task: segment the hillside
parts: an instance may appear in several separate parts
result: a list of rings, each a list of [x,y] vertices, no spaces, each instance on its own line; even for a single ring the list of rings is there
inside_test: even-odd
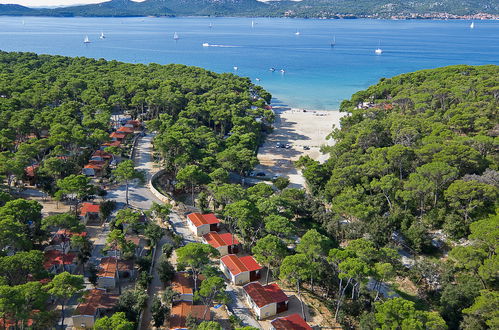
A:
[[[468,18],[464,16],[485,13],[492,15],[499,15],[499,3],[486,0],[467,1],[451,0],[445,0],[437,2],[433,0],[421,0],[409,2],[401,0],[383,0],[379,1],[369,0],[356,1],[352,0],[304,0],[299,2],[289,1],[274,1],[263,3],[256,0],[147,0],[143,2],[136,2],[129,0],[113,0],[99,4],[50,9],[33,9],[17,5],[0,5],[0,15],[30,15],[53,16],[149,16],[191,15],[234,16],[317,17],[333,18],[348,17],[363,17],[388,18],[394,16],[398,16],[410,18],[420,17],[433,18],[441,17]]]

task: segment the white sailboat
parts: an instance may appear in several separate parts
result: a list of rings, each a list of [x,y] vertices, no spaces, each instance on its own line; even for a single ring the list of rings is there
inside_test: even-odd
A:
[[[234,71],[237,71],[239,69],[237,68],[239,67],[235,66],[233,67]]]
[[[98,38],[103,39],[105,39],[106,38],[103,31],[102,33],[101,31],[100,37]]]
[[[298,35],[296,36],[300,35],[300,33],[298,29],[295,33],[295,35]]]
[[[251,22],[251,26],[253,29],[255,24],[253,20]]]
[[[383,49],[382,51],[380,44],[381,43],[379,40],[379,44],[377,49],[375,49],[375,54],[377,55],[381,55],[383,53]]]
[[[210,21],[209,25],[210,30],[213,26],[211,22]]]
[[[179,38],[178,34],[176,33],[178,32],[174,32],[173,38],[174,40],[178,40]]]
[[[331,47],[335,47],[336,43],[336,40],[334,35],[333,37],[333,41],[331,43]]]
[[[470,29],[474,29],[474,23],[473,21],[470,25]]]
[[[85,37],[83,42],[86,44],[91,43],[91,42],[88,37],[88,35],[86,36]]]

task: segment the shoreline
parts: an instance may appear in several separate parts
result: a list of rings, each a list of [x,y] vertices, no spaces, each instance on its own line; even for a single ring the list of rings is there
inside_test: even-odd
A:
[[[326,137],[330,134],[334,127],[340,128],[340,118],[348,114],[337,110],[306,110],[302,108],[295,108],[279,105],[273,107],[276,117],[274,124],[274,129],[272,133],[268,135],[263,145],[259,148],[257,157],[260,162],[255,168],[254,172],[264,172],[268,178],[276,175],[287,177],[290,181],[290,187],[299,188],[305,188],[305,181],[300,171],[294,167],[294,162],[302,156],[306,155],[322,163],[328,159],[328,155],[320,153],[320,147],[324,145],[331,145],[335,143],[332,139],[326,140]],[[278,148],[277,143],[286,145],[289,144],[291,148]]]

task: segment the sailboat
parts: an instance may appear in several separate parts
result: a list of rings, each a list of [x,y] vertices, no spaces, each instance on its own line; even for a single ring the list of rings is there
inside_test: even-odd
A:
[[[102,31],[99,38],[101,39],[105,39],[106,38],[103,32]]]
[[[300,33],[298,30],[295,32],[295,36],[296,34],[297,36],[301,34]]]
[[[209,25],[210,30],[213,26],[211,22],[210,21]]]
[[[176,33],[178,32],[174,32],[173,40],[174,38],[174,40],[178,40],[179,38],[178,34]]]
[[[380,46],[380,42],[379,40],[379,45],[377,49],[376,48],[375,53],[376,55],[380,55],[384,52],[383,51]]]
[[[470,28],[473,29],[474,29],[474,23],[473,21],[470,25]]]
[[[335,47],[336,43],[336,40],[334,35],[333,37],[333,41],[331,43],[331,47]]]
[[[86,44],[91,43],[91,42],[88,37],[88,35],[86,36],[85,37],[83,42]]]
[[[251,22],[251,26],[253,29],[255,24],[253,20]]]

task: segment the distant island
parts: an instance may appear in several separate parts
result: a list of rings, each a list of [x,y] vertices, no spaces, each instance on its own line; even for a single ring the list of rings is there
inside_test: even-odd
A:
[[[79,16],[96,17],[173,16],[241,16],[264,17],[286,17],[309,18],[338,19],[370,18],[395,19],[499,19],[499,3],[487,0],[464,1],[456,0],[417,0],[413,1],[393,0],[314,0],[292,1],[275,1],[263,2],[255,0],[202,0],[198,1],[178,0],[148,0],[141,2],[136,2],[129,0],[112,0],[98,4],[48,9],[32,8],[19,5],[0,5],[0,15],[23,16],[44,16],[67,17]]]

